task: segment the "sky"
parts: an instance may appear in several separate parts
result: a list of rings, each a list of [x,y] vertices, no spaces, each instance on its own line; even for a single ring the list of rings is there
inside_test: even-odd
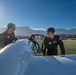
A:
[[[45,29],[49,27],[60,28],[65,29],[69,29],[76,28],[76,0],[0,0],[0,27],[6,27],[9,22],[10,24],[10,22],[15,24],[18,27],[28,26],[28,27],[36,29]]]

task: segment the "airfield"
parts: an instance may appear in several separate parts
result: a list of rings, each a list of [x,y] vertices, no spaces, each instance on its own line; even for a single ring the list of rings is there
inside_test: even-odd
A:
[[[69,38],[63,38],[63,42],[65,47],[66,53],[67,54],[76,54],[76,38],[71,37]],[[40,47],[41,46],[43,39],[36,39],[35,41],[39,43]],[[30,36],[24,37],[20,37],[20,36],[16,38],[21,39],[25,39],[29,37]],[[58,52],[60,55],[60,48],[58,46]],[[41,53],[37,53],[39,54],[35,54],[38,55],[43,55]]]
[[[63,40],[66,52],[66,54],[76,54],[76,40]],[[58,48],[58,50],[59,50],[59,49]],[[60,54],[60,51],[59,52]]]
[[[76,54],[76,40],[63,40],[64,46],[65,46],[66,54]],[[60,52],[60,48],[58,46],[58,54],[62,53]],[[40,56],[43,55],[41,54],[43,53],[39,53],[35,55]],[[40,42],[42,41],[37,41]]]

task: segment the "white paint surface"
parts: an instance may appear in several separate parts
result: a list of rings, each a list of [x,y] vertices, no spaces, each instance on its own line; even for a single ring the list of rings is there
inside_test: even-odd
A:
[[[4,48],[0,51],[0,75],[76,75],[76,55],[67,55],[63,57],[57,56],[33,56],[33,53],[31,48],[32,44],[31,41],[29,44],[28,40],[20,40],[16,41],[17,42],[11,44]]]

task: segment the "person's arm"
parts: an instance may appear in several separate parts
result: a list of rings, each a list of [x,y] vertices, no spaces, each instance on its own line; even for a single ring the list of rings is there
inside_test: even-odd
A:
[[[42,51],[43,55],[47,55],[46,54],[47,45],[46,36],[43,41],[42,47]]]
[[[65,55],[65,48],[62,40],[59,36],[58,43],[59,45],[61,50],[61,54],[64,55]]]
[[[17,37],[16,39],[14,32],[13,35],[13,40],[16,41],[17,41]]]
[[[43,55],[46,55],[46,48],[45,46],[42,50]]]
[[[5,38],[4,34],[1,34],[0,37],[0,48],[3,48],[5,45]]]

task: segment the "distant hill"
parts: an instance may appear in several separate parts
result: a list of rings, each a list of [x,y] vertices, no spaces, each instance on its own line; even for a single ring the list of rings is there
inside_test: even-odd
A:
[[[70,30],[62,29],[56,29],[56,34],[70,34],[75,35],[76,33],[76,29],[68,29]]]
[[[17,27],[15,32],[16,36],[27,36],[33,34],[39,34],[46,35],[46,32],[42,30],[34,30],[26,26],[24,27]],[[56,34],[67,34],[71,35],[69,34],[76,35],[76,29],[72,29],[68,30],[64,29],[56,29]],[[4,32],[6,29],[7,28],[0,28],[0,33]]]
[[[16,36],[28,36],[32,34],[39,34],[46,35],[46,32],[42,30],[34,30],[28,27],[17,27],[15,32]],[[0,34],[6,30],[6,28],[0,28]]]

